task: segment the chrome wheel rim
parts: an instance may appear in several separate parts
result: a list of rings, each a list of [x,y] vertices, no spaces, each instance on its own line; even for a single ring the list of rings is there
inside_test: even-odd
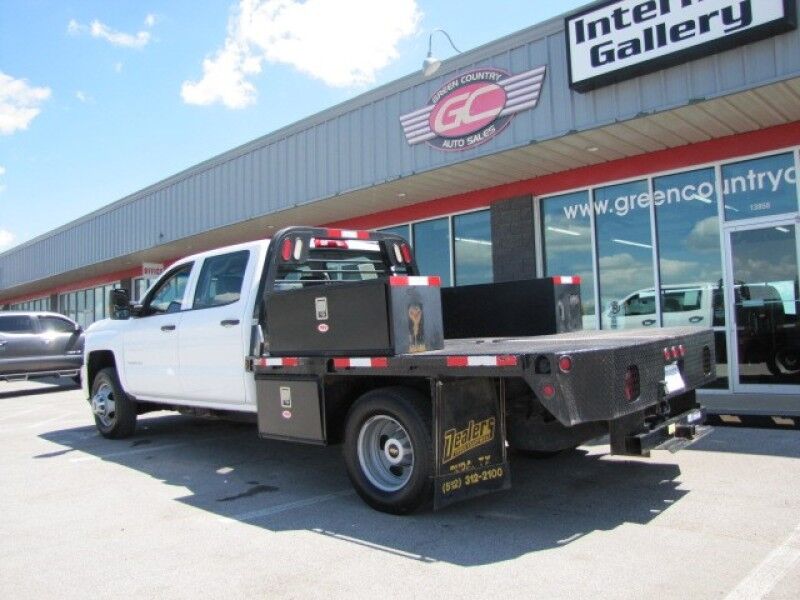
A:
[[[91,399],[91,407],[93,412],[96,417],[104,427],[112,427],[116,419],[116,410],[113,389],[108,383],[102,383]]]
[[[407,431],[396,419],[385,415],[377,415],[370,418],[363,424],[359,433],[357,445],[358,458],[362,471],[372,485],[384,492],[394,492],[403,488],[409,481],[414,469],[414,456],[413,447]]]

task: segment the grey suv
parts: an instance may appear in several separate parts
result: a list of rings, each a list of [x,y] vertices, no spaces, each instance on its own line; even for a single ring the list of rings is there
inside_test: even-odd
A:
[[[79,383],[79,375],[83,360],[84,337],[82,329],[71,320],[57,313],[41,312],[0,312],[0,380],[24,380],[30,378],[50,376],[70,377]]]

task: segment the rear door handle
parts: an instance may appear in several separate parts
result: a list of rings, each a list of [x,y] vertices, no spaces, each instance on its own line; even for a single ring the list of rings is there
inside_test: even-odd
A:
[[[646,319],[642,321],[642,325],[645,326],[650,326],[655,324],[657,322],[653,319]]]
[[[239,319],[228,319],[226,320],[222,320],[219,324],[224,327],[229,327],[237,325],[241,322],[240,321]]]
[[[176,326],[174,325],[164,325],[161,327],[161,331],[174,331],[176,328]]]

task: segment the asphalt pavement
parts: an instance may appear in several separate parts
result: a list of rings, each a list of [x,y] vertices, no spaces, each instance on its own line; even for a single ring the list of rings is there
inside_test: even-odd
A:
[[[87,597],[186,598],[649,598],[800,599],[800,431],[719,428],[695,445],[674,455],[659,450],[650,460],[609,457],[607,445],[598,442],[548,460],[512,459],[512,489],[433,512],[397,517],[374,512],[359,500],[347,481],[339,447],[310,447],[259,439],[253,425],[195,419],[164,412],[143,416],[135,438],[109,441],[96,434],[89,410],[77,387],[50,381],[0,384],[0,598],[83,598]]]

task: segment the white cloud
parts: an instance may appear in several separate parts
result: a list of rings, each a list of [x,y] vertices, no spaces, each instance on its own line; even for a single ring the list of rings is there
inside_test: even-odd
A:
[[[5,229],[0,229],[0,249],[3,249],[13,244],[13,243],[17,237],[11,232]]]
[[[51,88],[31,86],[25,79],[17,79],[0,71],[0,134],[9,135],[18,130],[26,129],[34,118],[41,112],[40,105],[51,96]]]
[[[152,14],[147,14],[144,20],[144,24],[148,27],[152,27],[156,24],[157,20],[157,16],[151,13]]]
[[[88,25],[84,25],[72,18],[68,24],[67,30],[69,34],[74,35],[88,34],[95,38],[104,40],[116,46],[126,47],[140,49],[147,45],[151,39],[151,34],[146,31],[140,31],[134,34],[122,32],[115,30],[98,20],[94,20]]]
[[[123,63],[118,61],[114,63],[113,67],[115,72],[117,73],[121,73],[123,69]]]
[[[229,19],[227,36],[223,47],[203,61],[203,77],[196,81],[184,81],[181,91],[182,98],[189,104],[207,105],[219,102],[230,108],[242,108],[256,102],[256,88],[247,78],[259,73],[263,62],[290,65],[299,71],[334,87],[368,84],[374,82],[376,73],[398,57],[397,44],[417,31],[421,15],[415,0],[395,0],[391,2],[377,2],[373,0],[305,0],[241,0]]]
[[[79,90],[75,92],[75,96],[80,102],[85,103],[90,103],[95,101],[90,95],[83,91]]]
[[[6,187],[5,183],[0,182],[0,193],[4,192],[5,191]],[[4,176],[6,171],[5,167],[1,166],[0,167],[0,177]]]
[[[6,175],[5,174],[6,172],[6,168],[4,166],[0,166],[0,176]]]

